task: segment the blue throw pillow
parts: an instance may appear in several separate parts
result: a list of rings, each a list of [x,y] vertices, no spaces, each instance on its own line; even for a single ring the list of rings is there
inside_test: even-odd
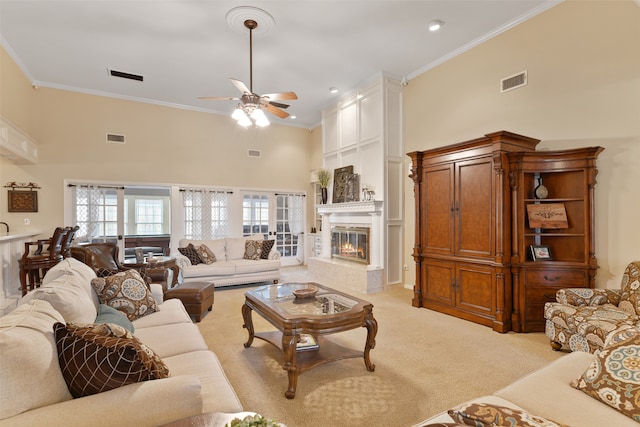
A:
[[[134,326],[130,320],[120,311],[108,305],[104,304],[100,304],[98,309],[97,316],[95,320],[95,324],[113,323],[123,327],[133,334],[134,331]]]

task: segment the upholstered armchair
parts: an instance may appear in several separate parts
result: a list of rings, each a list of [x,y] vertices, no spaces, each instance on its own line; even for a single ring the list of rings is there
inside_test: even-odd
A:
[[[565,349],[595,353],[599,351],[604,346],[607,335],[614,330],[631,326],[640,323],[640,261],[633,261],[626,268],[621,281],[621,289],[600,289],[570,288],[558,290],[556,294],[556,302],[549,302],[545,304],[546,334],[551,340],[551,347],[555,350]]]

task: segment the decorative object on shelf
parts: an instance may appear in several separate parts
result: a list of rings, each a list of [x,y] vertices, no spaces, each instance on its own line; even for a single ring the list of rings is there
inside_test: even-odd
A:
[[[319,346],[315,338],[310,334],[300,334],[297,339],[296,350],[299,351],[304,351],[315,350],[319,348]]]
[[[9,182],[3,187],[9,188],[8,193],[8,212],[38,212],[37,191],[33,191],[42,188],[33,182],[25,183]],[[28,188],[28,191],[23,190]]]
[[[328,170],[324,169],[319,169],[317,173],[318,182],[321,188],[321,198],[322,204],[326,204],[328,197],[328,191],[327,187],[331,178],[331,174]]]
[[[352,174],[347,177],[346,189],[345,196],[345,202],[359,201],[360,174]]]
[[[353,165],[335,169],[334,174],[333,202],[334,203],[342,203],[347,201],[347,191],[349,182],[349,178],[353,175]]]
[[[530,248],[533,261],[552,260],[549,246],[541,245],[530,245]]]
[[[544,204],[531,204],[527,205],[527,209],[530,228],[542,228],[559,229],[568,228],[568,222],[565,205],[561,203],[546,203]]]
[[[140,264],[144,263],[144,256],[143,249],[139,247],[136,247],[134,250],[136,261],[136,262]]]
[[[534,193],[535,198],[540,199],[544,199],[548,197],[548,189],[543,185],[543,181],[541,176],[539,179],[538,177],[538,186],[535,188]]]
[[[364,201],[369,201],[373,200],[373,196],[375,193],[375,191],[371,189],[368,188],[368,186],[363,186],[362,190],[363,198]]]

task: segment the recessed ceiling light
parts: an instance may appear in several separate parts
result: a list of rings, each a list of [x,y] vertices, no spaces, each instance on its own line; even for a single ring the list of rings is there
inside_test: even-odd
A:
[[[290,118],[292,119],[296,119],[297,116],[293,115],[291,115]]]
[[[428,27],[429,31],[434,32],[440,30],[445,23],[441,20],[437,19],[428,23]]]
[[[335,94],[338,93],[338,89],[335,87],[331,87],[330,86],[329,91],[331,94]]]

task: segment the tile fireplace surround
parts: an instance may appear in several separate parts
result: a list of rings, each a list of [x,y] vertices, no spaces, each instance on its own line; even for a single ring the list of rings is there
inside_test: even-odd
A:
[[[318,212],[322,217],[322,251],[320,256],[308,259],[308,270],[321,282],[331,284],[339,277],[341,281],[340,286],[361,293],[372,293],[384,290],[384,267],[382,262],[384,245],[382,217],[383,201],[361,201],[342,203],[317,205]],[[369,229],[369,263],[357,262],[344,259],[332,258],[332,231],[333,227],[352,227]]]

